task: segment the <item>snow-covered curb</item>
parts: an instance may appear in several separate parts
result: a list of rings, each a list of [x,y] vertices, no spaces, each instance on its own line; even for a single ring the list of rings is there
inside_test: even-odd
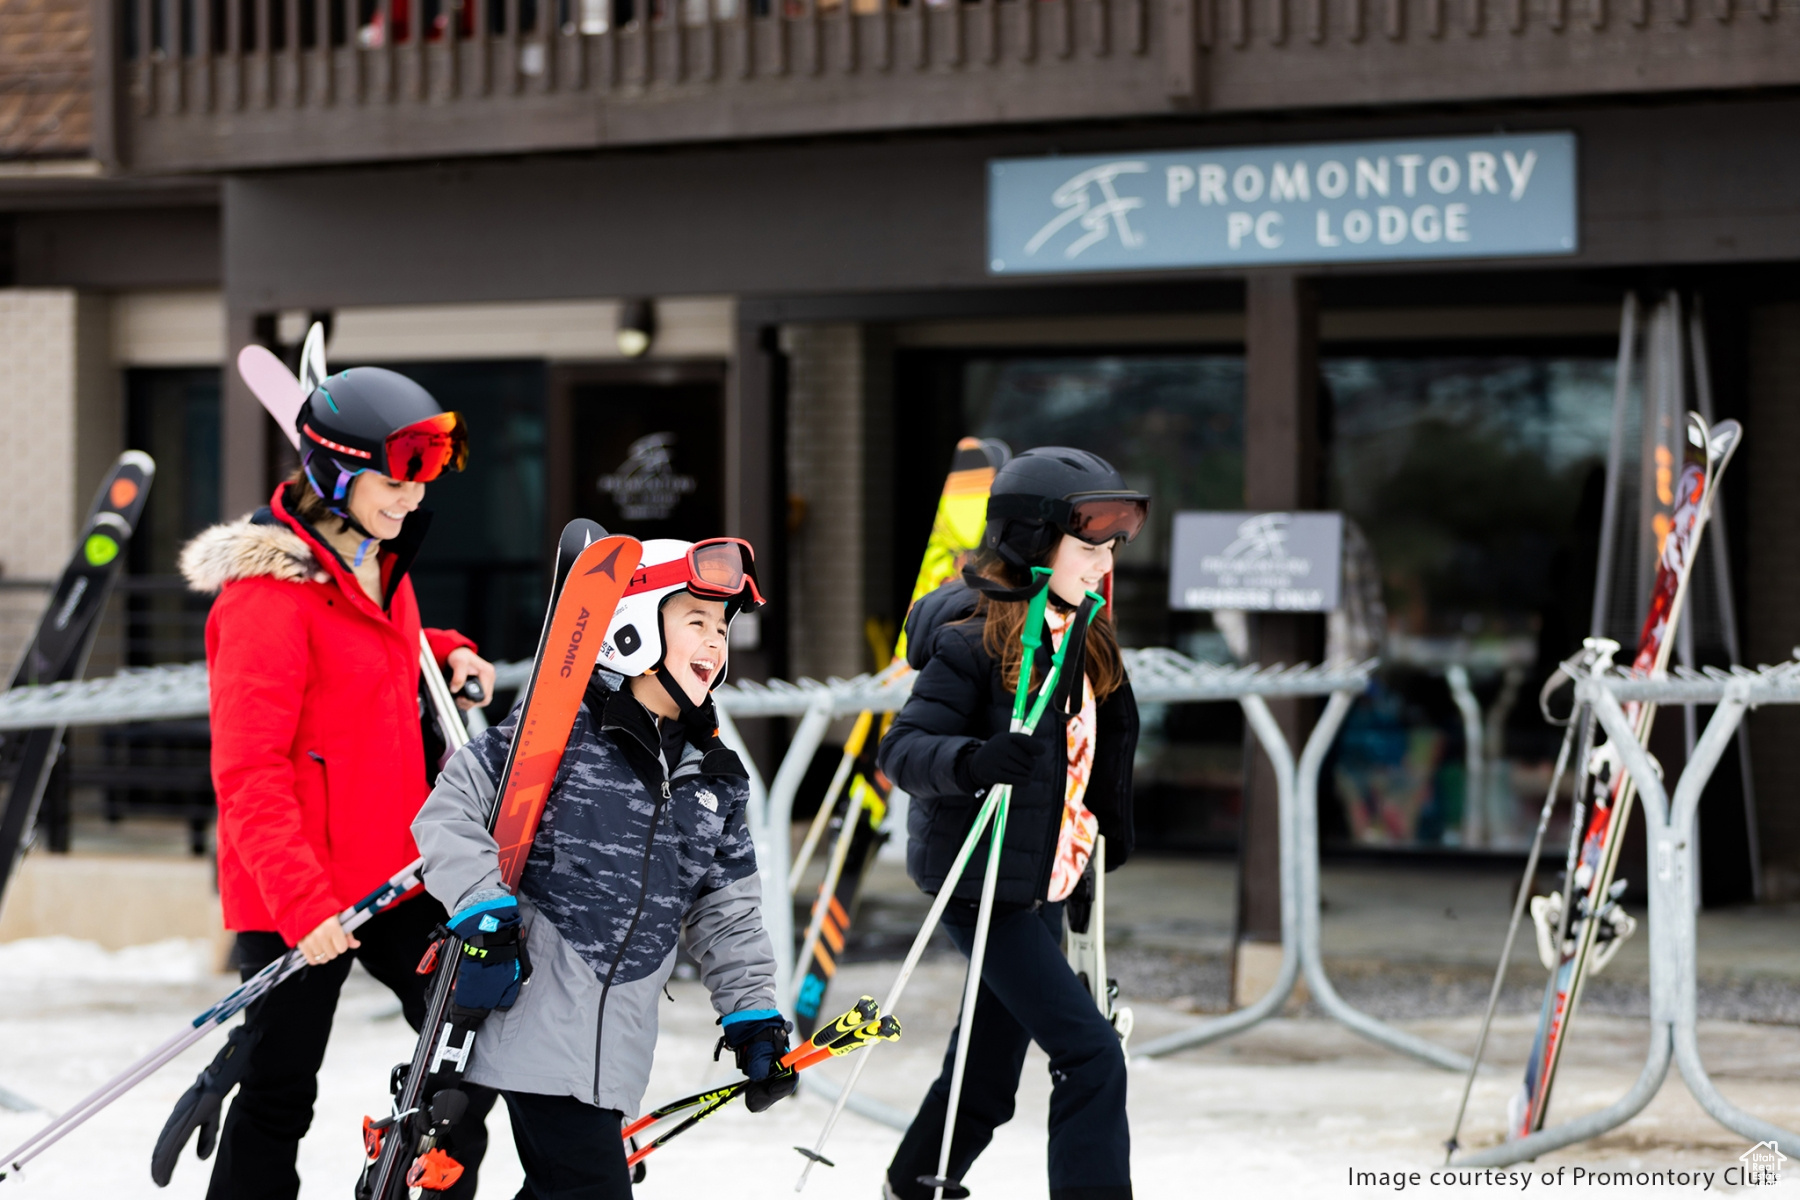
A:
[[[175,985],[205,982],[215,976],[217,963],[215,943],[208,939],[172,939],[110,951],[93,942],[62,936],[53,936],[0,943],[0,990],[31,989],[57,983],[126,983]]]

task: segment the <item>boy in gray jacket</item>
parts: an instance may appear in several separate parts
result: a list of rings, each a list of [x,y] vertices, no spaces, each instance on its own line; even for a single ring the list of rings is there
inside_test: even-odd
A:
[[[794,1076],[775,1070],[788,1045],[788,1026],[776,1008],[773,953],[761,920],[761,887],[746,818],[749,781],[739,758],[719,742],[711,692],[725,677],[729,621],[761,605],[749,545],[732,538],[697,543],[652,539],[611,623],[515,895],[503,888],[488,820],[519,712],[475,739],[448,764],[413,826],[428,890],[453,913],[449,928],[474,948],[460,963],[453,1003],[464,1011],[488,1012],[463,1078],[503,1091],[527,1181],[521,1195],[536,1200],[626,1200],[632,1192],[619,1127],[643,1099],[657,1035],[657,1002],[684,937],[741,1069],[755,1083],[745,1099],[756,1112],[793,1091]]]

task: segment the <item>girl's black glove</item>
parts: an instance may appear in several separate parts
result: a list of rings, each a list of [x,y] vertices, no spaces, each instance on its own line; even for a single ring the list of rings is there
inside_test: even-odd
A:
[[[1003,731],[957,760],[956,769],[959,785],[970,793],[1000,784],[1019,786],[1029,783],[1048,749],[1045,743],[1028,734]]]

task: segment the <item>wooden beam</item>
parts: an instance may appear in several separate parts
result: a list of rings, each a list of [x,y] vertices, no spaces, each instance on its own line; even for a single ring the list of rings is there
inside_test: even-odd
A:
[[[1252,273],[1246,284],[1245,503],[1253,511],[1304,509],[1318,505],[1321,489],[1318,423],[1318,304],[1312,281],[1288,270]],[[1277,783],[1266,754],[1247,730],[1245,788],[1240,830],[1237,942],[1272,943],[1281,941]],[[1260,614],[1252,619],[1252,655],[1259,663],[1292,663],[1316,660],[1322,638],[1322,619],[1304,614]],[[1269,707],[1297,756],[1310,723],[1307,703],[1271,700]],[[1234,967],[1243,965],[1242,954],[1234,957]]]

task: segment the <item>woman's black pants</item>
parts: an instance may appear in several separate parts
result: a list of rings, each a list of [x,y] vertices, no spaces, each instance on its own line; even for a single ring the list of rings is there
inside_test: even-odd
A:
[[[221,1131],[207,1200],[294,1200],[301,1186],[296,1167],[298,1144],[310,1128],[317,1091],[317,1074],[324,1056],[341,987],[349,975],[353,956],[400,1000],[405,1019],[416,1031],[423,1019],[429,978],[415,973],[433,931],[444,919],[444,908],[428,896],[416,896],[375,917],[354,933],[362,945],[326,964],[309,967],[266,994],[246,1011],[245,1024],[261,1030],[246,1075],[231,1101]],[[466,1170],[446,1196],[458,1200],[474,1196],[478,1168],[487,1147],[486,1116],[496,1097],[492,1090],[467,1084],[471,1104],[447,1148]],[[290,949],[281,936],[272,932],[239,933],[236,954],[245,980]],[[372,1064],[368,1077],[370,1114],[385,1114],[387,1064]],[[331,1182],[348,1195],[353,1180]],[[355,1137],[359,1131],[339,1130],[336,1136]]]
[[[1049,1055],[1052,1086],[1048,1127],[1048,1174],[1051,1200],[1130,1200],[1129,1133],[1126,1109],[1127,1079],[1124,1056],[1116,1034],[1071,969],[1061,949],[1062,907],[1060,903],[992,917],[947,1177],[960,1181],[1000,1125],[1011,1119],[1027,1047],[1034,1040]],[[959,1029],[948,1045],[943,1065],[888,1169],[888,1183],[902,1200],[930,1200],[934,1190],[918,1180],[936,1175]],[[958,949],[969,955],[974,939],[974,912],[954,907],[945,914],[944,928]]]

